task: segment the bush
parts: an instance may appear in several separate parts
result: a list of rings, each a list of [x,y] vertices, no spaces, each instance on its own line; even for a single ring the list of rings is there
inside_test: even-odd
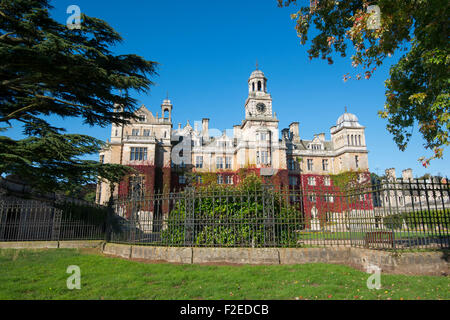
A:
[[[436,210],[409,212],[390,215],[384,218],[384,224],[387,228],[397,230],[403,229],[402,228],[404,220],[408,228],[415,229],[419,229],[425,227],[429,228],[433,228],[437,226],[448,229],[450,224],[450,210],[446,209],[442,210]]]
[[[170,213],[167,222],[167,227],[162,233],[162,242],[168,245],[184,245],[186,241],[199,246],[219,246],[228,247],[239,246],[260,247],[270,243],[272,245],[292,246],[297,244],[297,231],[303,227],[303,216],[300,210],[291,206],[277,193],[271,190],[264,189],[258,180],[251,175],[245,179],[239,187],[230,188],[214,185],[196,191],[193,199],[186,194]],[[267,217],[268,208],[274,208],[273,217]],[[268,202],[264,205],[261,200],[262,195]],[[192,211],[192,216],[186,218],[186,212]],[[191,209],[187,210],[188,205]]]

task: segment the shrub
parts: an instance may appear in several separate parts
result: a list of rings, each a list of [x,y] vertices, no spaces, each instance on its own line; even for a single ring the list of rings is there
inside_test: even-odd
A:
[[[272,245],[292,246],[297,244],[297,231],[303,227],[303,216],[300,210],[290,205],[277,193],[272,190],[264,189],[260,181],[252,175],[244,179],[243,183],[238,187],[232,188],[214,185],[198,190],[191,199],[187,193],[169,214],[166,227],[162,234],[162,241],[169,245],[184,245],[186,240],[197,246],[221,246],[225,247],[240,246],[251,246],[260,247],[270,243]],[[274,208],[273,216],[269,217],[267,208]],[[262,203],[261,199],[262,195],[268,203]],[[192,212],[190,216],[186,216],[186,212]],[[191,209],[187,210],[188,205]]]
[[[384,218],[384,224],[387,228],[397,230],[403,229],[402,228],[404,220],[408,228],[415,229],[419,229],[426,226],[428,228],[433,228],[437,226],[448,229],[450,224],[450,210],[446,209],[442,210],[427,210],[401,213],[390,215]]]

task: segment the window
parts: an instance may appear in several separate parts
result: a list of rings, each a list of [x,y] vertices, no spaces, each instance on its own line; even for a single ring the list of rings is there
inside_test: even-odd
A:
[[[257,164],[261,163],[260,162],[260,160],[259,151],[256,151]]]
[[[138,161],[147,160],[147,148],[141,147],[131,147],[130,160],[131,161],[135,161],[140,160]]]
[[[358,145],[361,145],[361,137],[362,136],[358,135]]]
[[[327,159],[323,159],[322,162],[323,171],[328,171],[328,161]]]
[[[329,203],[333,203],[334,201],[334,197],[331,195],[325,195],[324,198],[325,201]]]
[[[129,181],[129,189],[130,194],[142,194],[144,191],[144,177],[142,176],[130,176]]]
[[[231,169],[232,165],[232,162],[231,157],[226,157],[225,160],[225,168],[227,169]]]
[[[298,182],[297,177],[293,176],[289,176],[289,185],[294,186],[296,186]]]
[[[139,129],[132,129],[132,136],[138,136],[139,134]]]
[[[227,142],[225,141],[220,141],[219,143],[219,147],[224,148],[228,147],[227,146]]]
[[[145,122],[146,120],[146,119],[145,115],[139,115],[138,117],[138,121],[141,122]]]
[[[226,176],[225,177],[225,183],[228,184],[233,184],[232,176],[228,175]]]
[[[261,91],[261,81],[258,81],[257,85],[258,89],[258,91]]]
[[[252,91],[255,91],[255,85],[253,81],[252,86]]]
[[[288,162],[288,169],[291,170],[295,170],[296,168],[296,163],[294,159],[289,159]]]
[[[223,184],[223,176],[222,175],[218,175],[217,178],[217,183],[219,184]]]
[[[311,202],[315,202],[316,200],[316,196],[313,194],[309,194],[308,196],[308,200]]]
[[[307,167],[309,171],[313,171],[313,160],[311,159],[307,159]]]
[[[269,160],[268,153],[267,151],[261,151],[261,163],[264,164],[269,164]]]
[[[116,128],[115,132],[115,136],[118,136],[118,130]]]
[[[196,156],[196,168],[202,168],[203,166],[203,156]]]
[[[359,160],[358,156],[355,156],[355,165],[357,169],[359,166]]]
[[[315,177],[308,177],[308,185],[314,186],[316,185],[316,181]]]
[[[347,137],[347,145],[350,145],[350,139],[348,134]]]
[[[260,140],[262,141],[266,141],[267,139],[267,133],[261,133],[260,136]]]
[[[320,150],[322,149],[320,144],[311,144],[310,147],[312,150]]]
[[[144,129],[143,132],[143,136],[150,136],[151,130],[149,129]]]
[[[324,177],[324,184],[325,186],[329,186],[331,185],[331,181],[330,177]]]
[[[223,158],[221,157],[216,157],[216,168],[219,169],[223,169]]]
[[[104,161],[104,155],[100,155],[100,163],[102,163],[103,165]]]
[[[179,184],[185,184],[186,183],[186,179],[184,175],[180,175],[182,176],[179,176]]]

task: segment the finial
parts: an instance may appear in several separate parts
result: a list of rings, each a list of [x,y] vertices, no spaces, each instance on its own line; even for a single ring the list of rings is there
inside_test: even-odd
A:
[[[166,100],[168,100],[169,94],[168,90],[166,93]]]
[[[347,113],[347,106],[345,106],[345,113]]]
[[[259,65],[258,64],[258,60],[256,58],[256,70],[258,70]]]

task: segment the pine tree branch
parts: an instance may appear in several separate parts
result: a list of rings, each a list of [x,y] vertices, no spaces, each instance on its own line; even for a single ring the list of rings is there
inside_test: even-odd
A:
[[[2,40],[8,36],[14,34],[14,32],[10,32],[6,33],[0,36],[0,40]]]
[[[36,94],[28,90],[21,89],[16,87],[10,87],[11,89],[22,92],[30,94],[37,98],[44,99],[46,99],[58,102],[64,104],[71,105],[75,107],[84,108],[82,109],[92,110],[92,107],[90,106],[83,105],[70,102],[60,99],[43,95]],[[21,112],[28,110],[37,105],[38,104],[34,103],[26,106],[20,109],[16,110],[5,117],[1,118],[0,117],[0,122],[2,122],[10,120],[14,118],[14,116]]]

